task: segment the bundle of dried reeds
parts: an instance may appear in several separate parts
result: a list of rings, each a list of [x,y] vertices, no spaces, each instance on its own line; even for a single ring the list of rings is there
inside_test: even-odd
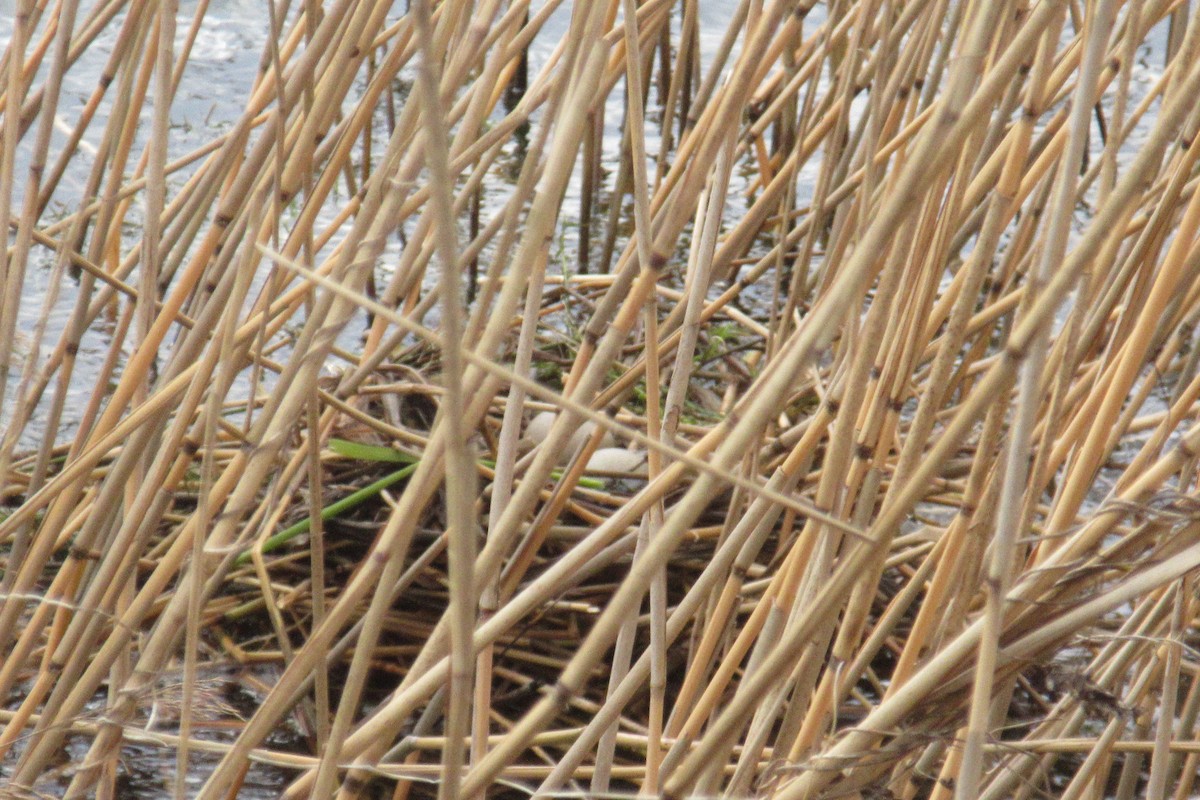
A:
[[[229,11],[221,2],[14,0],[0,73],[0,422],[0,794],[115,797],[129,791],[131,749],[161,751],[159,793],[210,799],[246,795],[254,775],[284,776],[286,797],[584,795],[959,798],[1191,797],[1200,756],[1196,570],[1200,565],[1200,191],[1200,22],[1185,0],[827,0],[611,0],[607,2],[278,0],[255,7],[264,45],[233,115],[186,137],[181,98],[219,90],[197,67],[196,41]]]

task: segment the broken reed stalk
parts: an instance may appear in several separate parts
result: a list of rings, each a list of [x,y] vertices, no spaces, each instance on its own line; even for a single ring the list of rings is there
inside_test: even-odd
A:
[[[1200,203],[1195,177],[1200,19],[1174,0],[1016,4],[889,0],[733,2],[716,28],[696,3],[375,2],[275,3],[262,15],[260,59],[235,88],[241,111],[176,142],[180,92],[204,87],[196,43],[225,13],[204,3],[184,22],[167,2],[19,3],[0,66],[0,213],[6,221],[0,261],[0,634],[0,780],[23,791],[114,796],[132,743],[165,749],[177,798],[201,774],[203,799],[237,794],[259,761],[288,772],[286,796],[362,797],[379,780],[396,796],[482,797],[506,787],[544,796],[569,791],[687,795],[969,797],[1129,795],[1186,796],[1193,782],[1200,695],[1194,635],[1197,504]],[[262,686],[244,721],[201,703],[210,674],[233,663],[244,686]],[[56,778],[56,756],[68,741],[86,743],[86,758]],[[1146,43],[1166,56],[1161,73],[1133,62]],[[176,716],[161,715],[163,685],[179,686]],[[303,757],[265,746],[281,730]]]

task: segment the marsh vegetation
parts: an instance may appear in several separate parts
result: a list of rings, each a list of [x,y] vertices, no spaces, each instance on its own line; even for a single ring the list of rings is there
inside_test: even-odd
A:
[[[0,21],[0,597],[0,796],[257,797],[711,796],[800,798],[1186,798],[1198,791],[1200,480],[1200,171],[1200,21],[1185,0],[720,0],[521,1],[233,0],[6,0]]]

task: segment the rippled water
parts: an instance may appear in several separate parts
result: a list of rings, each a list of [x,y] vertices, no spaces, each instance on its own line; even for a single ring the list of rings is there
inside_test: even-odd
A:
[[[168,160],[182,158],[230,129],[241,113],[268,45],[269,23],[262,2],[248,0],[216,0],[208,6],[172,108]],[[54,252],[36,246],[31,254],[21,303],[18,360],[12,369],[9,396],[0,412],[0,427],[11,415],[10,401],[37,321],[44,316],[48,322],[41,355],[58,340],[69,318],[76,297],[74,280],[57,286],[57,296],[48,310],[44,304],[50,295]],[[58,122],[50,148],[52,159],[63,149],[70,127],[86,103],[115,44],[123,15],[118,15],[66,75]],[[71,440],[79,413],[86,405],[111,341],[111,329],[100,319],[83,337],[63,422],[53,434],[59,443]],[[93,161],[111,106],[111,93],[102,105],[40,223],[45,226],[77,210]],[[550,268],[569,271],[575,268],[582,177],[577,169],[568,188],[556,254],[560,262]],[[720,44],[735,4],[734,0],[707,0],[701,7],[701,64],[707,67]],[[524,153],[516,142],[510,142],[499,160],[499,169],[483,184],[483,216],[500,207],[513,188],[504,175],[516,176]],[[553,13],[528,50],[531,76],[546,63],[568,27],[572,4],[565,2]],[[619,85],[608,97],[605,113],[604,165],[615,165],[619,151],[624,95]],[[20,445],[31,449],[45,434],[44,412],[49,404],[49,392],[32,423],[25,430]],[[400,254],[399,240],[391,240],[377,267],[377,280],[385,285]],[[182,2],[177,22],[176,50],[182,48],[198,3]],[[6,46],[10,37],[14,0],[0,0],[0,47]],[[152,107],[147,103],[133,148],[134,160],[146,145]],[[198,163],[168,175],[168,197],[192,175]],[[26,175],[30,135],[17,152],[17,182]],[[344,331],[341,343],[353,349],[364,328],[361,320]],[[334,198],[328,203],[322,221],[330,222],[347,198]],[[411,64],[400,75],[399,95],[405,94],[414,78]],[[126,218],[130,227],[141,224],[141,195]],[[647,150],[654,153],[659,143],[656,126],[648,130]],[[746,204],[738,193],[730,192],[730,213],[735,213]],[[601,221],[606,213],[603,189],[595,217]],[[391,16],[400,17],[406,5],[398,2]],[[22,195],[19,185],[15,190],[14,207],[19,208]],[[385,142],[377,137],[375,153],[382,152]],[[135,243],[137,236],[127,236],[122,247]],[[599,233],[592,234],[593,249],[598,250]],[[824,17],[819,8],[811,17],[818,22]],[[534,2],[534,12],[545,3]],[[437,279],[431,267],[430,280]]]
[[[247,0],[217,0],[211,4],[198,33],[172,107],[168,159],[173,161],[199,148],[231,128],[242,109],[257,72],[268,29],[263,3]],[[48,323],[41,356],[59,339],[76,300],[76,281],[67,278],[57,288],[57,297],[48,309],[44,306],[50,294],[55,254],[46,248],[35,246],[31,253],[20,305],[18,361],[9,377],[10,389],[0,416],[0,428],[11,415],[10,403],[37,320],[45,315]],[[68,142],[67,136],[99,80],[103,67],[112,52],[123,15],[119,15],[81,55],[65,76],[58,117],[49,150],[53,162]],[[98,141],[112,107],[112,92],[98,110],[39,224],[46,226],[76,211],[94,162]],[[100,319],[83,337],[62,427],[54,433],[58,442],[71,440],[77,418],[91,394],[96,376],[109,347],[111,330]],[[32,134],[27,135],[16,155],[14,208],[20,209]],[[14,0],[0,0],[0,48],[6,48],[11,35]],[[192,0],[180,4],[176,47],[181,48],[198,4]],[[148,103],[132,150],[134,163],[146,144],[152,108]],[[168,176],[168,196],[193,174],[200,161]],[[45,432],[37,414],[20,444],[32,447]],[[127,225],[136,226],[141,222],[143,197],[139,195],[128,215]],[[85,2],[79,13],[81,20],[93,4]],[[127,236],[123,244],[129,246],[137,237]]]

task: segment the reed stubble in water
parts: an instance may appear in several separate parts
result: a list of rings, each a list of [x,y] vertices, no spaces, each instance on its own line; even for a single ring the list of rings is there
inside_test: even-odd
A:
[[[214,799],[243,791],[251,764],[286,774],[286,796],[483,796],[505,792],[817,797],[1189,796],[1196,771],[1196,491],[1200,210],[1195,175],[1200,26],[1183,4],[1161,0],[1017,3],[898,0],[727,2],[717,17],[699,2],[279,2],[263,10],[263,55],[234,117],[182,150],[169,133],[196,62],[194,44],[225,12],[205,2],[177,21],[170,3],[17,3],[0,72],[0,209],[8,220],[0,265],[0,569],[0,780],[17,792],[117,796],[130,744],[163,748],[176,766],[162,790]],[[193,704],[212,671],[251,663],[275,670],[240,719],[219,704]],[[179,687],[178,720],[155,714],[165,684]],[[78,92],[81,62],[104,64]],[[294,753],[270,739],[290,729]]]

